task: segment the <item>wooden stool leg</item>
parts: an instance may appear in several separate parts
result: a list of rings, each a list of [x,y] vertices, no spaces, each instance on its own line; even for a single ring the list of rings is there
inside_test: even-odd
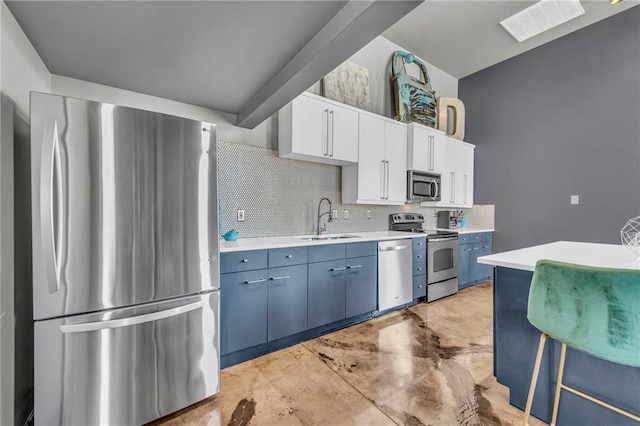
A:
[[[566,351],[566,345],[567,344],[563,343],[561,349],[557,378],[556,388],[555,392],[554,403],[551,422],[549,426],[555,426],[556,423],[559,404],[560,395],[562,387],[562,383],[563,373],[565,363]]]
[[[544,332],[541,335],[537,353],[533,371],[524,414],[522,422],[523,426],[527,426],[535,392],[535,390],[539,374],[540,367],[543,353],[546,342],[548,336]]]

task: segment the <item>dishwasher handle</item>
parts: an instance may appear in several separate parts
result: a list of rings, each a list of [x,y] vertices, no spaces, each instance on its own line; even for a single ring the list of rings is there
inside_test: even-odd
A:
[[[406,245],[402,245],[404,246],[399,246],[383,247],[379,248],[379,251],[383,252],[386,251],[393,251],[402,250],[410,248],[410,246]]]

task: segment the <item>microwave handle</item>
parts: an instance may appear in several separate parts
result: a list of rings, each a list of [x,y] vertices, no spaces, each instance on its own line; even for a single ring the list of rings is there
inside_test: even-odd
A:
[[[435,186],[435,191],[433,195],[432,193],[432,197],[435,199],[433,200],[437,200],[439,191],[439,185],[437,181],[435,180],[434,179],[433,183]]]

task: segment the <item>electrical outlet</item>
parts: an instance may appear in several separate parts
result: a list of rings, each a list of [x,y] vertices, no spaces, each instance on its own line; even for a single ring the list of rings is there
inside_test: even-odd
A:
[[[571,198],[571,204],[574,205],[578,205],[579,203],[579,196],[577,195],[572,195]]]
[[[372,219],[372,211],[369,209],[367,209],[366,214],[366,218],[368,219]]]
[[[334,219],[338,219],[338,211],[337,209],[333,209],[331,214],[331,218]]]
[[[348,220],[349,218],[349,210],[344,209],[343,216],[345,220]]]
[[[243,209],[238,209],[237,212],[237,221],[240,222],[244,222],[245,220],[245,210]]]

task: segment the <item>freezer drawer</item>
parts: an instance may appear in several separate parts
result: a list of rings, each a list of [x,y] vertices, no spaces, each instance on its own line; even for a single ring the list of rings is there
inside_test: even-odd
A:
[[[40,321],[35,322],[35,421],[37,425],[63,424],[68,425],[129,425],[142,424],[171,413],[211,396],[219,391],[219,296],[217,291],[201,295],[81,316]]]

